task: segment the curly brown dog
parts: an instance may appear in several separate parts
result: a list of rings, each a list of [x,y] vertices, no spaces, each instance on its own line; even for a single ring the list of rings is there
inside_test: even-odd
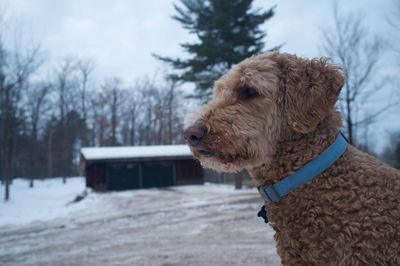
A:
[[[334,142],[341,126],[341,115],[334,107],[344,82],[344,77],[339,67],[328,63],[326,59],[309,60],[287,54],[269,53],[247,58],[215,82],[214,99],[199,111],[188,116],[184,133],[190,145],[193,155],[206,167],[221,171],[239,171],[246,168],[259,185],[273,184],[287,177],[318,156]],[[283,265],[400,265],[400,172],[350,145],[341,158],[310,182],[298,188],[277,202],[267,203],[266,208],[271,225],[276,232],[277,249]]]

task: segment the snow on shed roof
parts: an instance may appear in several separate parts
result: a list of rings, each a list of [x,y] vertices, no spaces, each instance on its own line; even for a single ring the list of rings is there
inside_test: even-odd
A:
[[[96,147],[82,148],[81,153],[86,160],[106,160],[117,159],[140,158],[169,157],[192,157],[189,147],[186,145],[155,145],[153,146],[136,146],[114,147]]]

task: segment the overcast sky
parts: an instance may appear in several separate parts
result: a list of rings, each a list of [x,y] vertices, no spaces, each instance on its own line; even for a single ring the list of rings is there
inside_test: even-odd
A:
[[[53,62],[63,57],[72,55],[94,59],[96,63],[96,74],[102,77],[121,77],[124,82],[128,84],[139,78],[146,76],[152,76],[166,67],[150,55],[154,53],[171,56],[183,56],[179,43],[194,39],[176,22],[170,18],[174,14],[173,3],[178,1],[166,0],[113,0],[0,0],[6,6],[9,16],[23,26],[25,32],[30,36],[34,36],[34,41],[42,44],[43,49],[47,51],[47,58]],[[270,48],[283,43],[282,51],[309,57],[315,57],[323,55],[320,49],[320,28],[332,22],[332,1],[293,0],[279,1],[255,0],[254,7],[268,8],[277,4],[275,16],[262,26],[267,32],[266,48]],[[393,0],[359,0],[345,1],[341,0],[340,5],[344,11],[362,14],[371,30],[386,36],[390,36],[390,32],[385,19],[393,8]],[[385,131],[399,128],[399,122],[392,122],[399,119],[400,107],[386,115],[375,125],[376,129],[373,137],[377,142],[378,149],[382,148],[386,135]],[[388,62],[387,68],[391,67]]]

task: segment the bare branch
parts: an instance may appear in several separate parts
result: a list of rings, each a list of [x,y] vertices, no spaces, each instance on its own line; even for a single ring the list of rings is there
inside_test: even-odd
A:
[[[380,61],[384,52],[382,40],[376,36],[372,35],[369,31],[360,15],[350,14],[344,14],[339,7],[338,2],[334,2],[333,11],[333,26],[322,28],[322,35],[323,39],[322,46],[323,51],[330,56],[332,60],[342,66],[346,77],[344,87],[340,99],[340,108],[344,116],[350,142],[356,142],[356,137],[358,128],[365,125],[392,107],[391,105],[386,105],[366,117],[359,119],[358,115],[366,112],[360,112],[362,105],[360,103],[385,87],[386,83],[378,79],[376,75],[380,66]]]

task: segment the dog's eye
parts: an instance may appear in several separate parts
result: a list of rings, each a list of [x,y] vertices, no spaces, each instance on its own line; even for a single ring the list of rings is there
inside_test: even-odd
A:
[[[239,97],[241,100],[253,98],[257,96],[259,96],[259,94],[256,89],[255,89],[251,87],[244,87],[241,91]]]

